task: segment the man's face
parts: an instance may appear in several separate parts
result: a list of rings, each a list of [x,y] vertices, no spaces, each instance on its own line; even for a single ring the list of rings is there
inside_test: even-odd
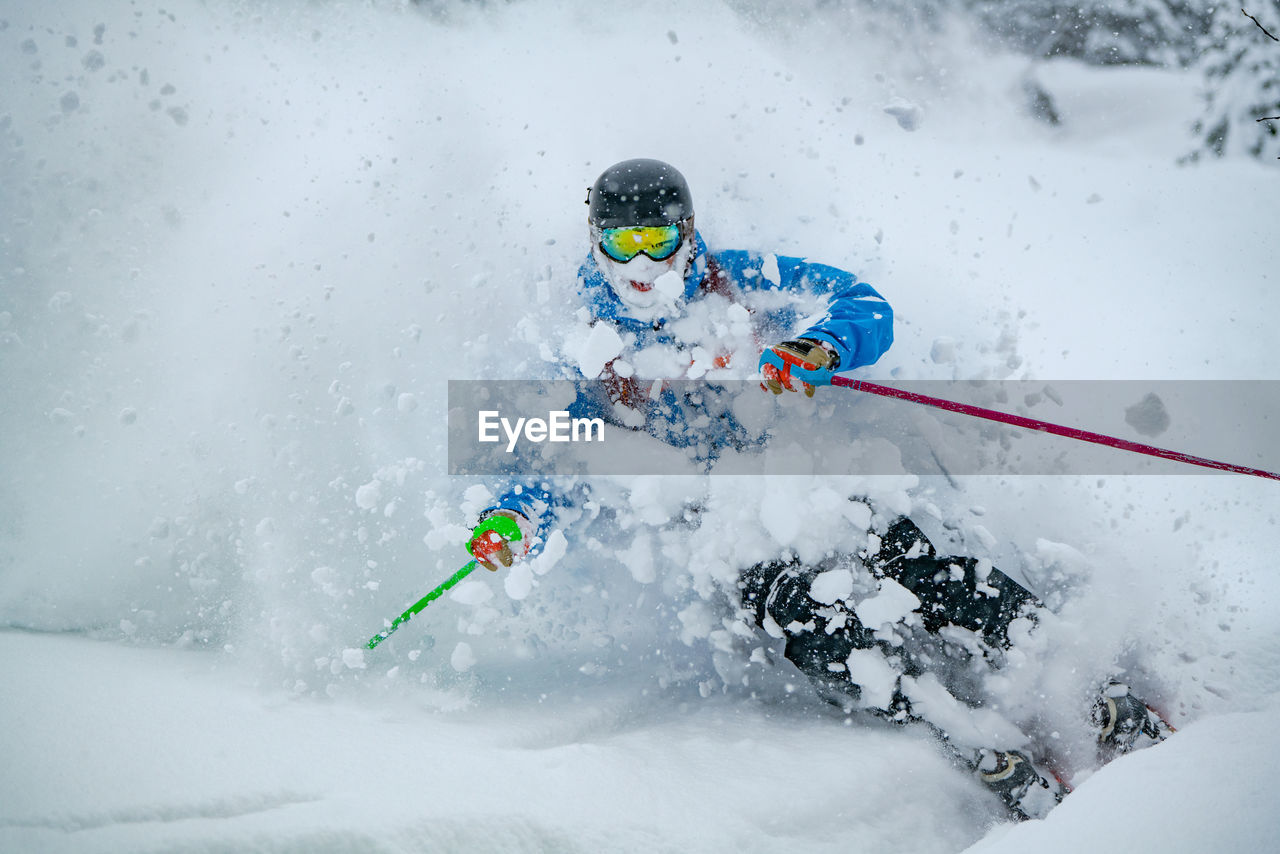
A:
[[[599,230],[592,229],[593,256],[614,293],[639,320],[655,320],[665,316],[675,309],[684,292],[684,278],[693,259],[694,245],[692,239],[682,239],[674,253],[658,261],[642,252],[624,261],[615,257],[603,247]],[[619,237],[625,249],[629,243],[631,236],[628,229],[620,229],[612,236]],[[615,250],[614,254],[629,254]]]

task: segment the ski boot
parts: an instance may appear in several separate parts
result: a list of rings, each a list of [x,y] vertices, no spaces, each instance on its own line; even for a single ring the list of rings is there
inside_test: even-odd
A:
[[[999,796],[1008,809],[1020,819],[1042,819],[1070,790],[1055,776],[1041,773],[1024,753],[1012,751],[981,750],[976,769],[981,781]]]
[[[1099,729],[1098,741],[1100,756],[1104,762],[1117,756],[1161,742],[1176,730],[1156,712],[1131,693],[1128,686],[1118,681],[1111,681],[1102,691],[1092,710],[1092,721]]]

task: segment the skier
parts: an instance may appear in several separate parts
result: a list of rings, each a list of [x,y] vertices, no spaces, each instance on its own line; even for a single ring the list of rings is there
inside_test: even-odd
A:
[[[700,359],[722,368],[743,353],[697,335],[713,325],[681,322],[703,310],[751,306],[737,315],[754,318],[751,346],[763,389],[776,394],[799,391],[811,396],[826,376],[874,363],[892,343],[892,308],[877,291],[843,270],[794,258],[735,251],[709,252],[695,227],[692,197],[685,179],[673,166],[656,160],[627,160],[605,169],[588,193],[591,252],[579,271],[579,290],[596,323],[612,324],[629,348],[599,376],[605,399],[582,394],[578,410],[619,422],[619,408],[639,416],[628,421],[672,445],[695,448],[703,458],[714,459],[720,449],[754,442],[725,410],[655,404],[649,393],[652,377],[637,377],[635,354],[655,351],[667,357],[649,363],[696,367]],[[898,723],[927,725],[1019,817],[1041,816],[1063,797],[1064,785],[1036,766],[1022,745],[967,745],[918,710],[919,698],[939,684],[956,702],[981,705],[981,674],[998,669],[1013,632],[1028,630],[1040,617],[1042,602],[1002,572],[973,558],[943,557],[909,519],[899,518],[889,523],[875,550],[808,567],[791,558],[762,563],[742,572],[739,584],[741,612],[758,627],[785,642],[785,655],[831,700],[849,710],[860,709]],[[572,495],[554,494],[543,484],[515,484],[478,520],[466,548],[480,564],[493,571],[537,550],[554,525],[558,509],[576,500]],[[1102,748],[1119,753],[1163,738],[1168,726],[1120,683],[1105,688],[1094,713]],[[891,625],[865,626],[859,617],[860,604],[888,591],[907,604]],[[794,333],[796,308],[778,295],[815,296],[826,301],[823,319]],[[850,582],[833,597],[819,589],[819,579],[834,571]]]

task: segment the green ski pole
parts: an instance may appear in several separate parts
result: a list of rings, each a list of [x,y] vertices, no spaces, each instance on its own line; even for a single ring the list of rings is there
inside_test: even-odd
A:
[[[471,560],[448,579],[432,590],[402,613],[391,623],[389,627],[371,638],[365,646],[369,649],[373,649],[394,632],[402,624],[409,620],[433,601],[438,598],[472,572],[478,565],[477,561]]]

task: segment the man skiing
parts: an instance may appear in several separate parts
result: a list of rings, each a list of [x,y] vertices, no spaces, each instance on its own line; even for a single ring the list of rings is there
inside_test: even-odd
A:
[[[794,258],[735,251],[709,252],[695,227],[692,197],[685,179],[674,167],[657,160],[627,160],[605,169],[588,193],[591,252],[579,271],[579,289],[595,323],[611,324],[627,347],[599,374],[605,400],[584,394],[576,406],[713,459],[720,449],[755,442],[726,411],[653,405],[651,381],[636,365],[666,365],[694,376],[748,357],[756,360],[762,390],[811,394],[835,373],[874,363],[892,344],[892,308],[877,291],[843,270]],[[841,556],[812,567],[787,557],[743,570],[738,584],[741,616],[785,644],[785,657],[807,675],[827,700],[899,723],[927,725],[1018,817],[1040,817],[1062,798],[1065,786],[1035,765],[1024,744],[994,745],[968,743],[921,709],[938,709],[940,696],[967,708],[982,705],[981,676],[998,669],[1013,634],[1032,629],[1044,607],[1035,596],[985,561],[940,555],[910,519],[889,519],[862,554]],[[534,552],[555,524],[557,509],[575,500],[538,484],[514,484],[479,520],[466,547],[490,571]],[[1101,747],[1117,753],[1163,739],[1168,726],[1117,682],[1105,689],[1094,713]],[[705,331],[727,326],[690,321],[713,309],[750,322],[751,335],[728,346]],[[796,299],[823,300],[821,319],[797,330]]]

